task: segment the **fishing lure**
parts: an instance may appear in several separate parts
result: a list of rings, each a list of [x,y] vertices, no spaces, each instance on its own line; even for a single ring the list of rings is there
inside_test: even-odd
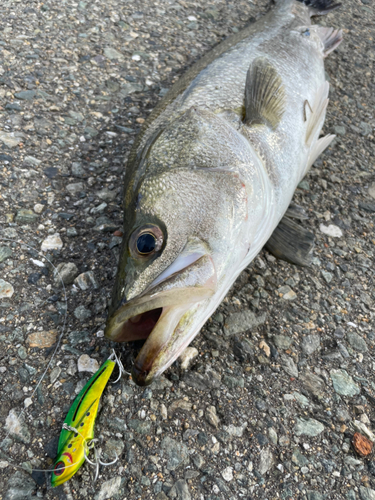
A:
[[[86,459],[90,464],[97,466],[97,472],[100,462],[104,465],[111,465],[102,463],[95,452],[96,463],[91,462],[87,457],[89,450],[93,447],[94,437],[94,427],[99,405],[100,398],[112,373],[116,363],[119,364],[120,372],[120,379],[122,371],[122,365],[114,353],[115,361],[112,360],[113,355],[103,363],[97,372],[93,375],[80,392],[76,398],[67,415],[63,425],[58,444],[58,452],[52,474],[51,483],[52,487],[59,486],[71,478],[79,469]]]

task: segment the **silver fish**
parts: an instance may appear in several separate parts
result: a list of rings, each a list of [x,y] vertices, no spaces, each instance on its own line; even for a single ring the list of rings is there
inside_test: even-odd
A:
[[[195,64],[172,88],[151,114],[132,148],[125,175],[124,218],[123,243],[106,336],[120,342],[147,338],[136,359],[133,368],[133,379],[140,385],[146,385],[163,372],[185,349],[218,306],[241,271],[246,268],[270,238],[287,210],[296,187],[316,159],[332,141],[333,135],[319,138],[328,102],[329,83],[325,80],[323,59],[342,41],[342,31],[310,24],[310,16],[324,13],[336,7],[331,0],[280,0],[274,9],[261,19],[223,42]],[[287,224],[285,242],[290,259],[294,247],[304,263],[306,256],[298,243],[299,233],[294,224]],[[274,246],[281,256],[288,253],[280,239],[275,238]]]

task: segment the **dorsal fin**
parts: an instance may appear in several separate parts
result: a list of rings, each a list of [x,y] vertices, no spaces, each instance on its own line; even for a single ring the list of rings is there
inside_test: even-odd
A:
[[[285,108],[286,98],[285,88],[283,84],[282,80],[277,71],[266,58],[260,57],[253,61],[247,73],[245,89],[245,107],[246,113],[244,122],[248,125],[257,124],[264,124],[274,130],[280,122]]]

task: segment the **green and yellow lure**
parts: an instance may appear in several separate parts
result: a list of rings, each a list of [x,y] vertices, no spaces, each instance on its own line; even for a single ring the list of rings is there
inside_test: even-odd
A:
[[[108,358],[93,376],[86,384],[76,398],[66,417],[60,436],[58,444],[58,452],[56,461],[53,469],[51,483],[52,487],[59,486],[71,478],[79,469],[87,457],[87,453],[89,449],[89,442],[94,438],[94,427],[99,405],[100,398],[112,373],[116,362]]]

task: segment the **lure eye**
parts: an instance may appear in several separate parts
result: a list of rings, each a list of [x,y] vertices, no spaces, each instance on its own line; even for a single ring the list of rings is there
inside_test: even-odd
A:
[[[62,461],[61,461],[57,463],[54,469],[54,473],[57,477],[58,476],[62,475],[65,469],[65,463]]]
[[[135,258],[140,259],[146,259],[158,252],[162,247],[164,240],[163,233],[161,229],[157,226],[152,224],[147,224],[135,230],[131,236],[129,242],[129,248],[131,253]]]

